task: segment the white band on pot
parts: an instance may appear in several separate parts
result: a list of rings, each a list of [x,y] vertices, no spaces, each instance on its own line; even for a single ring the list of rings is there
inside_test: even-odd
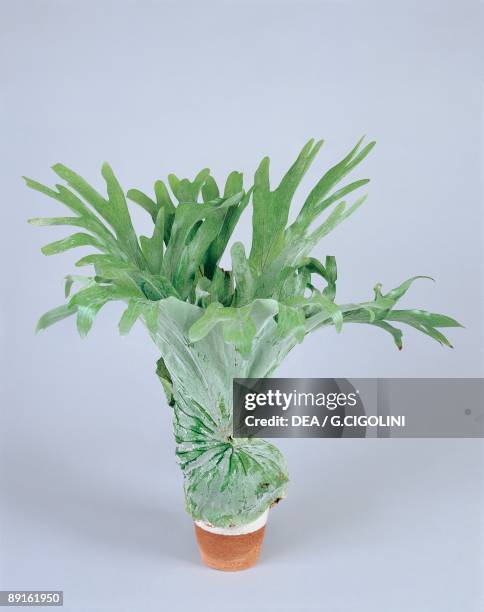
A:
[[[244,525],[232,527],[215,527],[203,521],[195,521],[195,524],[202,529],[215,534],[232,536],[238,535],[242,535],[254,532],[264,527],[267,521],[269,511],[269,507],[262,515],[255,520]]]

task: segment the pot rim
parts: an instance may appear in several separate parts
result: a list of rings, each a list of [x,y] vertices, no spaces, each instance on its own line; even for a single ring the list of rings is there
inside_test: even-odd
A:
[[[255,532],[264,527],[267,521],[269,511],[268,507],[258,518],[251,522],[243,525],[231,527],[220,527],[214,526],[207,522],[196,520],[194,521],[197,526],[205,531],[219,535],[234,536],[243,535]]]

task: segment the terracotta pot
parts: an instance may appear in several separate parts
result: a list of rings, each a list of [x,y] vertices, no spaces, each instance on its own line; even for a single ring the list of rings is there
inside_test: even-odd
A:
[[[195,521],[195,533],[203,562],[211,568],[226,571],[237,571],[249,568],[255,564],[258,560],[267,522],[268,510],[266,510],[263,515],[251,523],[238,527],[218,528],[202,521]]]

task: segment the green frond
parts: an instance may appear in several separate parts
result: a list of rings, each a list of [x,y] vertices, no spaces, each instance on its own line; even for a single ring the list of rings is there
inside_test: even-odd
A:
[[[450,347],[450,343],[437,328],[460,326],[453,318],[420,310],[395,310],[395,305],[418,277],[409,279],[385,295],[376,287],[374,301],[343,305],[336,305],[337,266],[335,257],[327,256],[324,263],[311,256],[311,251],[324,237],[352,215],[365,202],[366,194],[348,204],[342,199],[368,184],[369,179],[363,178],[341,185],[344,178],[367,157],[375,143],[364,144],[362,138],[345,157],[326,172],[309,193],[292,224],[288,224],[290,209],[297,189],[324,142],[310,139],[277,186],[271,190],[268,156],[262,160],[255,174],[253,186],[244,190],[243,174],[235,170],[228,175],[222,193],[207,167],[191,179],[168,175],[171,196],[164,181],[156,180],[153,197],[137,189],[129,189],[126,196],[109,164],[102,165],[102,175],[106,182],[106,195],[101,194],[79,175],[60,163],[52,168],[68,184],[49,188],[31,179],[25,179],[27,186],[64,204],[75,216],[30,219],[30,224],[38,226],[74,226],[84,230],[42,247],[43,254],[52,255],[75,247],[90,246],[97,251],[80,259],[75,266],[94,266],[95,275],[71,297],[72,286],[81,278],[70,274],[66,280],[67,307],[47,313],[41,321],[41,329],[76,312],[80,333],[87,334],[97,313],[107,301],[120,300],[128,304],[119,326],[122,334],[127,333],[136,320],[154,321],[150,305],[170,297],[197,305],[205,311],[189,336],[192,342],[219,325],[225,340],[235,345],[241,354],[248,356],[254,337],[254,304],[267,300],[275,305],[276,337],[299,343],[306,334],[322,326],[333,325],[340,332],[344,323],[366,323],[389,332],[400,349],[402,343],[401,332],[392,323],[405,324]],[[220,263],[242,213],[252,201],[252,245],[247,256],[243,243],[237,242],[230,247],[232,270],[221,269]],[[132,222],[127,199],[143,208],[151,218],[154,227],[150,236],[138,236]]]

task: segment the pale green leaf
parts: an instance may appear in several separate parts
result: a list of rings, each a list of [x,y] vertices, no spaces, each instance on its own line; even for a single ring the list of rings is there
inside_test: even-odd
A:
[[[136,203],[146,211],[151,217],[154,223],[156,220],[157,216],[160,209],[160,205],[154,201],[141,191],[137,189],[130,189],[127,193],[127,198],[132,201]]]
[[[95,238],[89,234],[79,232],[60,240],[48,244],[41,248],[42,253],[47,256],[60,253],[75,248],[85,246],[93,246],[101,250],[103,249],[103,245]]]
[[[36,328],[36,332],[41,331],[62,320],[76,314],[77,308],[70,307],[68,304],[63,304],[43,314],[40,318],[38,322]]]
[[[254,281],[248,260],[246,258],[244,246],[242,243],[238,242],[232,246],[231,252],[233,275],[234,275],[236,290],[234,305],[239,306],[243,306],[249,303],[254,298]]]
[[[124,336],[128,334],[131,330],[133,326],[143,313],[144,309],[144,304],[134,299],[129,301],[126,309],[123,313],[120,320],[118,325],[120,334]]]

